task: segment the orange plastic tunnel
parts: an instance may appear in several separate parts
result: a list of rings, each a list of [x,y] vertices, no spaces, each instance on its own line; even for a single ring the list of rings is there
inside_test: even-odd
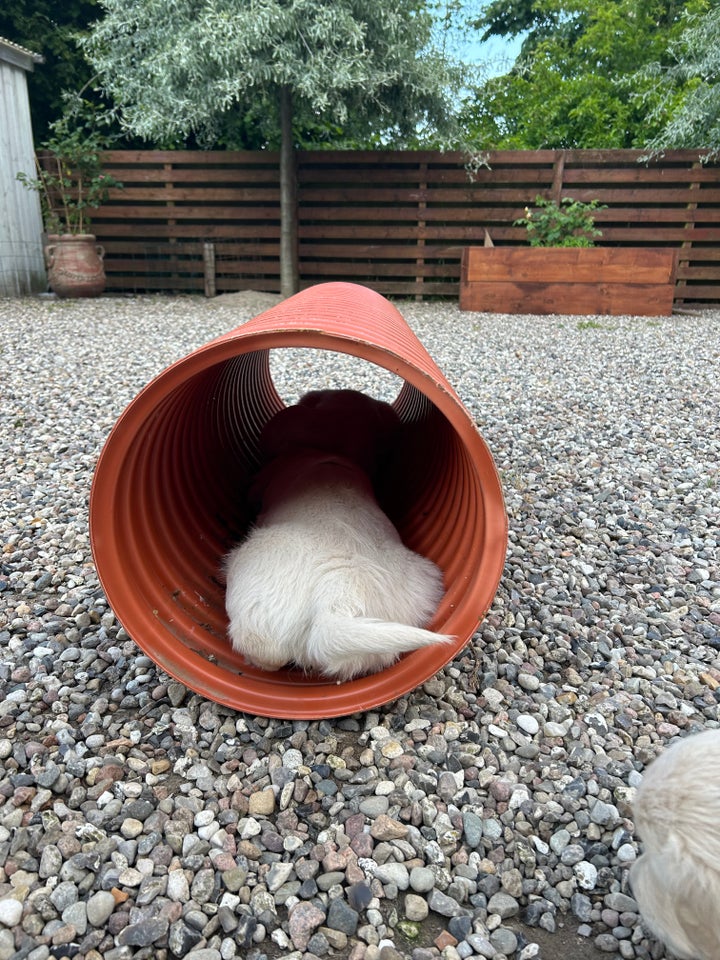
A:
[[[138,394],[115,423],[100,456],[93,480],[90,505],[91,544],[98,575],[112,609],[129,635],[164,671],[202,695],[236,709],[268,717],[302,719],[332,717],[367,710],[400,697],[433,676],[467,644],[493,601],[502,572],[507,542],[507,521],[500,482],[490,451],[459,398],[397,309],[379,294],[355,283],[328,283],[311,287],[203,346],[164,370]],[[381,672],[341,683],[289,669],[269,674],[252,667],[233,651],[227,637],[222,564],[227,551],[242,537],[252,518],[243,492],[258,465],[257,442],[262,427],[284,404],[271,377],[270,353],[274,348],[315,347],[329,353],[353,355],[396,374],[404,383],[393,404],[403,423],[401,448],[387,480],[389,512],[407,545],[435,561],[444,572],[446,591],[431,628],[456,637],[455,643],[416,650]]]

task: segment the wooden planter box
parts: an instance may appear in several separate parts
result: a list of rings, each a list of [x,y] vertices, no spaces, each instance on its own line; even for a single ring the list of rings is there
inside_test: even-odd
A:
[[[679,251],[669,248],[548,248],[487,246],[463,248],[459,306],[461,310],[508,313],[586,315],[596,314],[660,316],[671,315]]]

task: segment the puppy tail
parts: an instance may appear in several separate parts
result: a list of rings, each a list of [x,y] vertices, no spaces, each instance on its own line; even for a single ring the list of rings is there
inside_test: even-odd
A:
[[[326,675],[342,680],[381,669],[397,660],[401,654],[433,644],[447,644],[453,641],[454,637],[403,624],[362,617],[346,617],[329,614],[315,621],[310,639],[309,652]]]

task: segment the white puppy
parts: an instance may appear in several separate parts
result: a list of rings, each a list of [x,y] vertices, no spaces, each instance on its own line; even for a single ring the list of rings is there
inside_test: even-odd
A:
[[[289,664],[342,681],[389,666],[403,653],[430,644],[448,642],[452,639],[420,628],[431,619],[443,594],[442,573],[433,562],[404,547],[396,529],[375,500],[372,480],[395,436],[400,422],[392,407],[353,390],[311,392],[272,418],[261,435],[260,446],[267,462],[254,485],[263,509],[245,541],[231,552],[226,563],[226,601],[232,645],[251,663],[270,672]]]
[[[682,960],[716,960],[720,955],[720,730],[714,729],[678,741],[665,750],[649,767],[638,790],[634,806],[635,825],[644,844],[644,852],[631,867],[630,883],[646,926]]]

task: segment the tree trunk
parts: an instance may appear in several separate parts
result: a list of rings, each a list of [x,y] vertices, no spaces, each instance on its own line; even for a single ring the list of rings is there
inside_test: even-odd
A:
[[[281,151],[280,162],[280,197],[281,215],[280,260],[281,295],[285,298],[295,294],[299,288],[298,245],[297,180],[296,161],[292,129],[292,99],[289,87],[282,87],[280,92]]]

